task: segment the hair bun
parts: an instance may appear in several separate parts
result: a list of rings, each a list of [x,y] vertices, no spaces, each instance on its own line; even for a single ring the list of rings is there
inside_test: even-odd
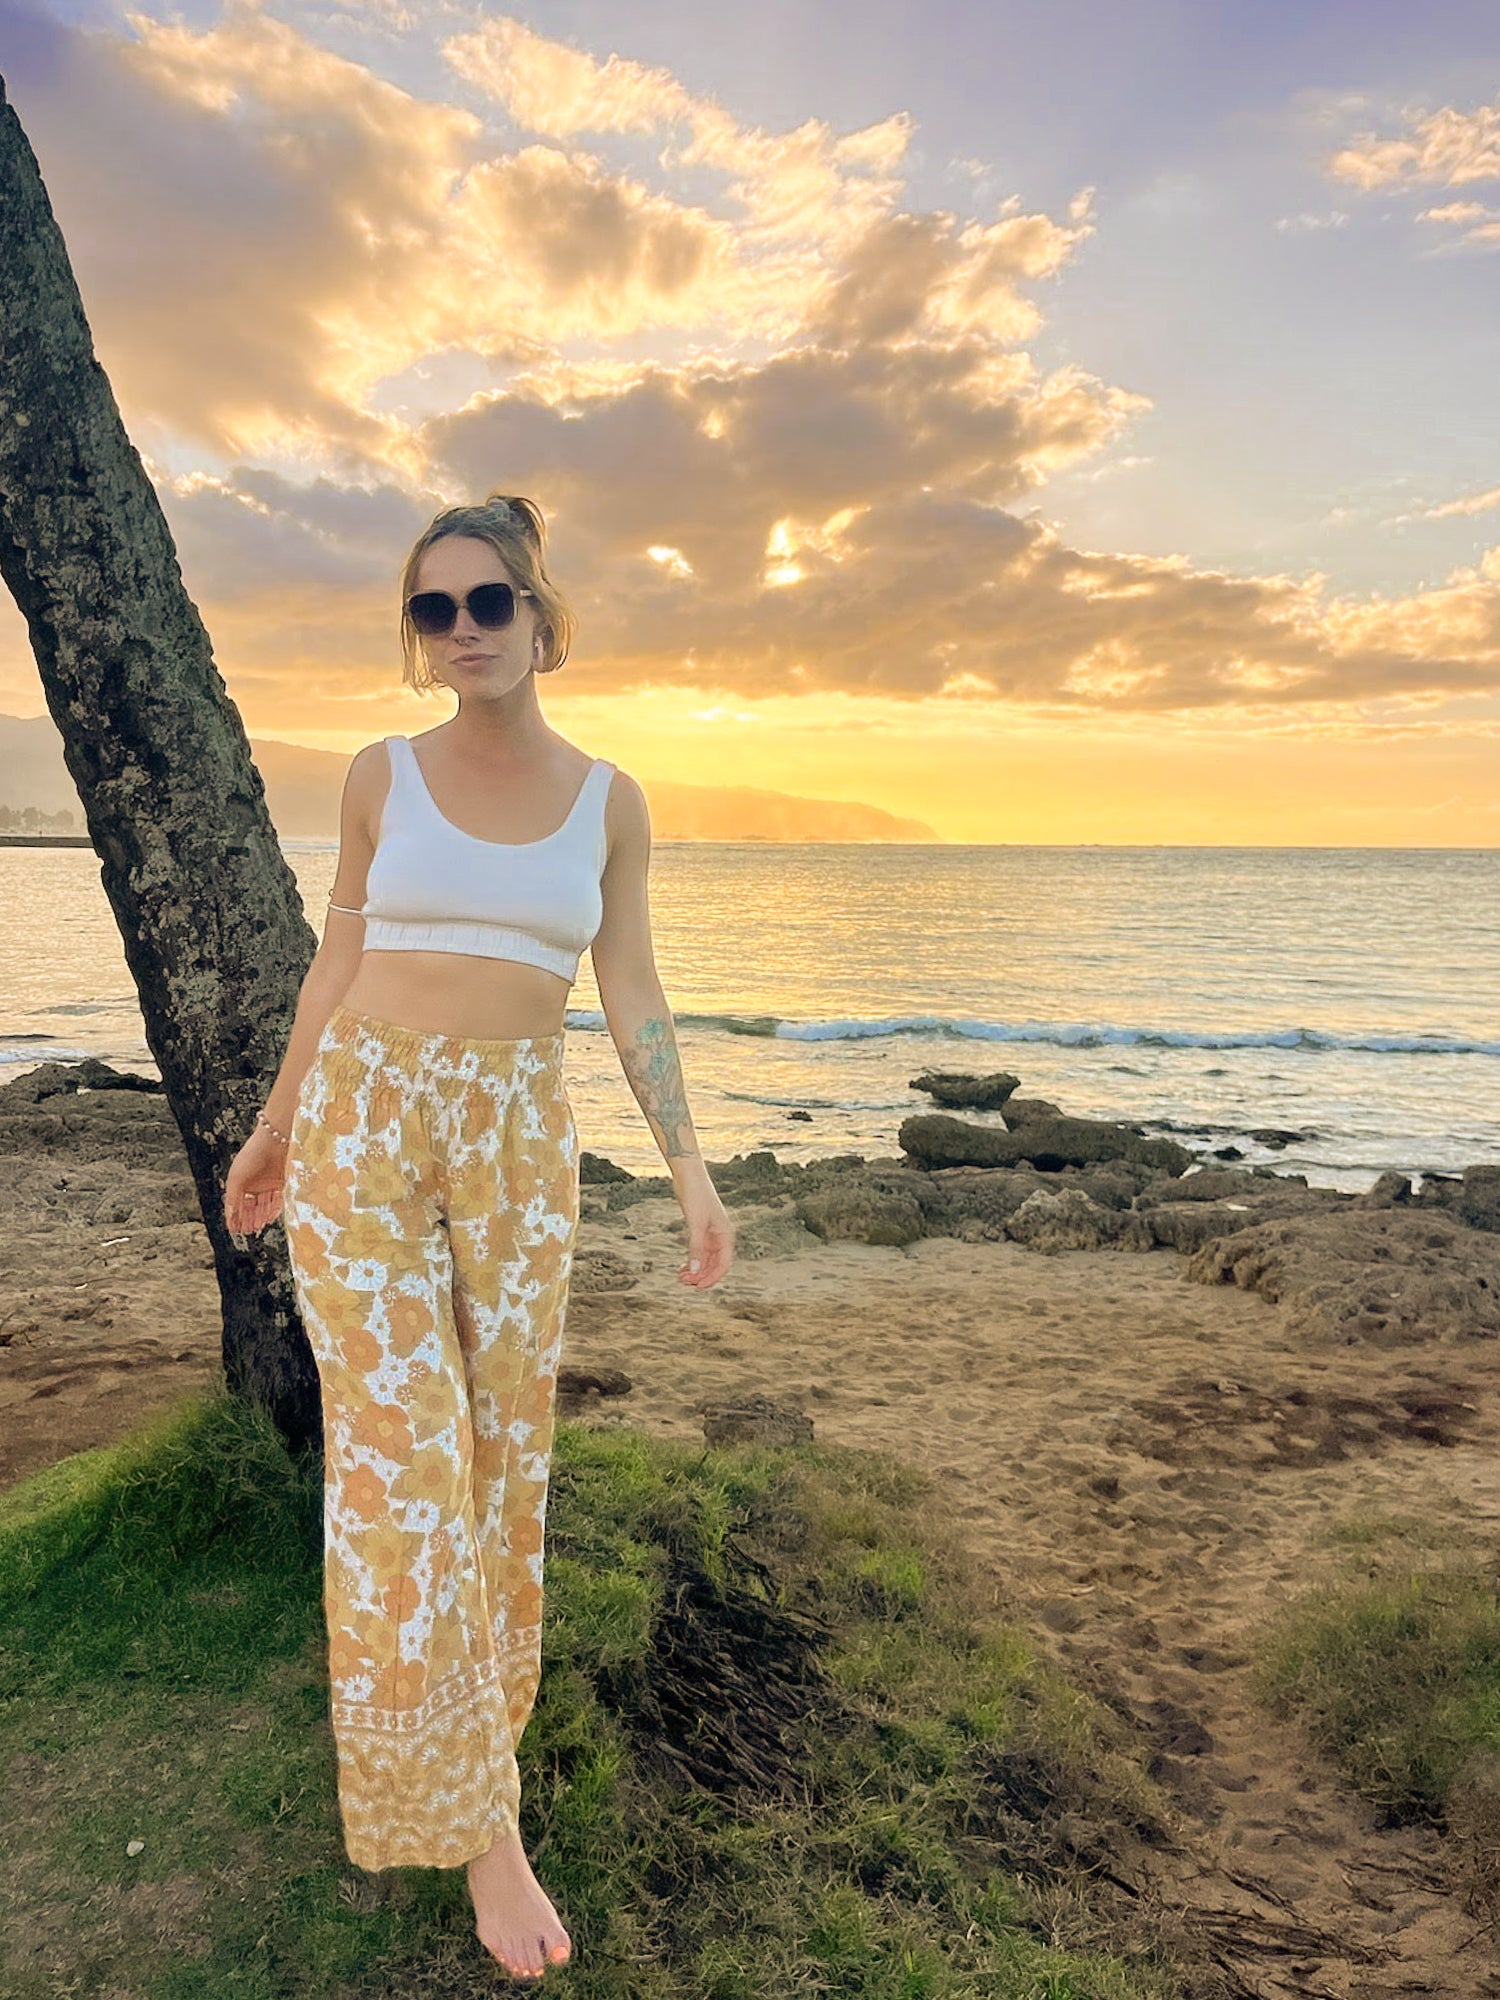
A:
[[[535,503],[523,497],[492,493],[485,498],[484,506],[540,551],[545,548],[545,523]]]

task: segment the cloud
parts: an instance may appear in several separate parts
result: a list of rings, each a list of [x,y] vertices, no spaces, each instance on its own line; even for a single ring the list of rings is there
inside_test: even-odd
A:
[[[1366,132],[1336,151],[1327,162],[1329,172],[1365,190],[1394,185],[1435,184],[1449,187],[1500,177],[1500,106],[1500,102],[1465,113],[1448,106],[1427,114],[1406,113],[1407,136],[1387,140]]]
[[[1051,711],[1270,712],[1442,691],[1459,695],[1500,690],[1500,551],[1422,595],[1361,603],[1328,595],[1323,578],[1238,577],[1171,560],[1079,550],[1016,505],[1040,480],[1034,453],[1090,455],[1129,417],[1089,380],[1018,378],[981,396],[963,364],[897,346],[852,358],[810,350],[727,372],[645,371],[637,381],[551,399],[516,388],[485,398],[428,426],[424,442],[454,488],[473,491],[498,474],[550,497],[559,572],[576,580],[584,636],[574,659],[580,682],[600,688],[675,678],[749,699],[797,688],[921,699],[958,690]]]
[[[1274,226],[1279,233],[1305,233],[1346,226],[1351,217],[1347,211],[1336,210],[1322,215],[1307,211],[1276,219]]]
[[[1472,515],[1500,506],[1500,486],[1476,494],[1437,505],[1424,510],[1423,518],[1438,518],[1455,515]]]
[[[173,440],[358,477],[395,464],[413,472],[401,423],[380,408],[379,385],[444,352],[466,352],[499,368],[535,365],[567,343],[595,348],[658,331],[719,343],[783,343],[820,318],[828,339],[841,318],[852,341],[891,315],[932,339],[978,327],[1000,342],[1026,338],[1040,317],[1020,288],[1054,273],[1092,229],[1085,190],[1064,221],[1021,213],[1014,199],[990,222],[894,211],[910,122],[901,117],[841,136],[815,120],[783,136],[741,127],[712,101],[691,97],[667,75],[614,59],[604,65],[502,19],[446,45],[473,80],[501,83],[543,136],[506,149],[471,111],[420,98],[311,40],[253,0],[231,0],[209,30],[131,12],[131,34],[54,30],[46,73],[31,76],[22,103],[114,385],[147,447],[167,456]],[[647,125],[676,117],[683,139],[651,185],[558,138],[582,127]],[[716,213],[671,191],[673,174],[693,162],[719,166],[730,178]]]
[[[498,485],[540,497],[552,523],[557,571],[583,616],[572,677],[602,695],[650,685],[712,686],[735,698],[824,690],[905,700],[1004,700],[1052,713],[1230,711],[1250,718],[1500,690],[1500,554],[1416,596],[1357,602],[1329,595],[1322,577],[1235,576],[1186,561],[1074,548],[1036,509],[1051,474],[1131,464],[1127,433],[1148,399],[1073,366],[1041,372],[1023,346],[1042,324],[1035,292],[1077,255],[1095,229],[1089,188],[1056,219],[1009,200],[979,219],[904,205],[911,122],[902,114],[843,135],[817,119],[782,134],[747,126],[664,70],[568,47],[502,16],[443,43],[450,66],[516,129],[396,86],[244,0],[231,0],[210,30],[130,14],[132,35],[68,30],[25,80],[23,111],[70,242],[105,364],[163,497],[190,584],[242,671],[272,685],[311,666],[326,696],[369,684],[370,660],[394,661],[394,580],[407,547],[439,504]],[[462,352],[490,373],[462,405],[412,423],[378,393],[392,379]],[[1198,193],[1181,181],[1155,190],[1170,206]]]
[[[231,0],[218,26],[203,32],[133,13],[134,38],[71,31],[20,100],[115,388],[149,446],[165,452],[172,436],[228,454],[274,455],[314,470],[330,460],[352,474],[399,452],[400,427],[370,406],[374,386],[423,358],[459,347],[503,365],[537,359],[562,341],[606,339],[650,327],[717,327],[769,334],[788,310],[739,259],[730,225],[580,154],[537,145],[496,153],[474,113],[421,99],[312,42],[250,0]]]
[[[1368,131],[1335,151],[1326,161],[1328,172],[1366,192],[1383,188],[1406,189],[1433,185],[1451,188],[1500,178],[1500,105],[1500,101],[1465,113],[1449,106],[1427,113],[1412,111],[1405,114],[1406,136],[1386,139]],[[1462,233],[1443,248],[1500,246],[1500,213],[1475,201],[1456,201],[1419,210],[1418,220],[1461,227]]]
[[[374,596],[394,607],[395,574],[391,551],[410,545],[434,510],[425,494],[414,493],[392,479],[363,489],[324,476],[302,483],[265,469],[241,464],[230,476],[173,472],[146,459],[146,465],[159,493],[190,590],[208,595],[218,605],[240,604],[250,611],[289,592],[311,600],[337,593],[341,618],[353,601]]]
[[[450,301],[422,273],[435,253],[433,221],[480,132],[473,114],[422,102],[240,0],[206,33],[132,13],[133,40],[113,32],[70,31],[47,77],[17,95],[17,108],[34,144],[111,380],[143,443],[167,452],[172,440],[226,452],[279,451],[314,470],[330,462],[350,471],[384,450],[390,425],[362,405],[365,384],[453,335]]]
[[[498,16],[443,43],[443,55],[466,81],[489,92],[525,130],[563,140],[581,133],[683,134],[662,153],[663,166],[705,167],[731,176],[728,194],[746,212],[751,242],[798,241],[846,248],[876,216],[888,212],[902,191],[898,172],[909,145],[913,122],[904,113],[842,136],[816,118],[787,133],[773,134],[740,124],[715,99],[690,93],[672,73],[611,54],[604,60],[538,33],[515,17]]]

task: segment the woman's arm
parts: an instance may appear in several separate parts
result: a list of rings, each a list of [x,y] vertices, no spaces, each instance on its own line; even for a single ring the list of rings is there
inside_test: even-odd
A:
[[[266,1117],[281,1133],[289,1133],[300,1087],[330,1014],[351,983],[363,955],[364,917],[331,908],[325,921],[322,939],[304,979],[282,1063],[263,1107]],[[356,754],[346,775],[341,804],[340,850],[330,902],[357,910],[364,904],[367,873],[374,849],[372,829],[379,815],[372,793],[378,785],[387,760],[383,745],[369,745]]]
[[[283,1060],[262,1109],[266,1124],[258,1119],[229,1167],[224,1186],[224,1209],[227,1228],[237,1238],[260,1231],[281,1211],[287,1145],[301,1085],[333,1009],[349,987],[362,957],[364,924],[361,916],[336,911],[328,916],[321,941],[302,983]],[[371,830],[379,811],[370,793],[380,785],[379,772],[385,760],[376,745],[357,753],[346,776],[341,809],[340,857],[331,901],[358,907],[364,902],[366,872],[373,852]]]
[[[647,803],[637,783],[617,769],[609,799],[610,855],[603,879],[604,915],[590,951],[602,1007],[625,1075],[661,1150],[689,1225],[691,1283],[711,1284],[729,1268],[734,1233],[701,1155],[688,1107],[672,1015],[656,971],[650,925],[648,883],[651,838]]]

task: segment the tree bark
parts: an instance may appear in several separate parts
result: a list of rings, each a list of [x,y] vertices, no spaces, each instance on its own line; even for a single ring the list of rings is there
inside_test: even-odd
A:
[[[262,1232],[237,1251],[224,1225],[223,1180],[279,1065],[316,940],[278,842],[241,718],[213,661],[210,639],[188,594],[157,494],[126,432],[92,338],[70,263],[34,155],[0,81],[0,573],[21,610],[139,996],[147,1040],[183,1138],[215,1259],[223,1309],[223,1363],[230,1392],[266,1405],[293,1450],[317,1441],[321,1419],[317,1372],[296,1308],[282,1230]]]

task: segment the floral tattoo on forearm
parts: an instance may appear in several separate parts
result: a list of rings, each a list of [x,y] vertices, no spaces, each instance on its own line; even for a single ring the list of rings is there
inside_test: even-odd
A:
[[[648,1016],[637,1028],[629,1045],[621,1051],[625,1072],[641,1108],[659,1132],[661,1147],[666,1158],[689,1156],[696,1151],[671,1015]]]

